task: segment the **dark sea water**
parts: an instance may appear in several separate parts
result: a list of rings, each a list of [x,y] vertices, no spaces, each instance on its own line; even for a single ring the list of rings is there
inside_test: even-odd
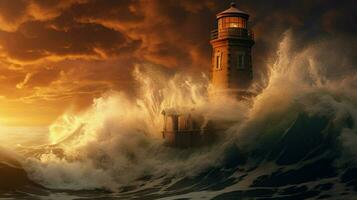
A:
[[[191,92],[174,92],[177,88],[168,83],[169,88],[160,92],[161,96],[155,96],[156,89],[146,77],[138,77],[150,89],[143,87],[149,97],[142,101],[135,102],[135,106],[123,96],[107,97],[96,101],[92,109],[78,118],[68,116],[56,123],[51,130],[52,144],[34,147],[24,147],[10,152],[7,150],[0,154],[0,199],[174,199],[178,200],[195,199],[213,199],[217,200],[238,199],[277,200],[330,199],[357,200],[357,101],[356,78],[354,73],[346,72],[342,79],[334,79],[317,72],[319,68],[329,69],[332,61],[328,59],[318,59],[312,63],[311,59],[325,57],[325,52],[319,46],[293,53],[290,46],[291,40],[287,35],[280,45],[277,61],[273,64],[269,82],[263,91],[248,103],[223,101],[217,105],[203,103],[194,85],[184,86]],[[159,112],[166,106],[188,105],[190,101],[194,102],[193,106],[202,106],[210,118],[231,121],[230,126],[220,133],[216,143],[207,147],[188,149],[176,149],[165,146],[160,138],[160,123]],[[182,100],[191,95],[189,102]],[[59,129],[62,127],[74,128]]]
[[[332,121],[331,116],[310,116],[302,111],[294,118],[293,122],[283,129],[269,136],[262,136],[256,141],[255,148],[248,152],[244,152],[234,143],[225,146],[220,163],[203,170],[199,173],[191,176],[170,175],[158,177],[148,175],[137,179],[133,183],[119,188],[114,192],[101,189],[91,190],[78,190],[74,191],[61,189],[50,189],[40,185],[28,178],[26,171],[18,166],[4,163],[0,164],[1,192],[0,197],[12,199],[80,199],[84,198],[93,199],[229,199],[357,199],[357,167],[345,156],[339,140],[341,130],[352,128],[354,123],[350,116],[346,116],[344,120],[337,127]]]

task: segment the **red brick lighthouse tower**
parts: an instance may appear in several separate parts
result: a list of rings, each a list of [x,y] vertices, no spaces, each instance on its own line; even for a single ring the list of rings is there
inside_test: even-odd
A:
[[[211,81],[212,85],[212,95],[233,95],[239,98],[247,94],[247,90],[251,84],[252,80],[252,66],[251,49],[254,44],[254,40],[253,33],[248,28],[248,23],[249,15],[237,8],[235,3],[231,3],[231,7],[217,15],[218,28],[212,31],[211,40],[210,42],[213,48],[212,55]]]
[[[248,30],[247,22],[249,18],[248,14],[236,8],[236,4],[232,3],[230,8],[222,12],[217,15],[218,28],[212,32],[211,40],[210,42],[213,48],[212,57],[211,79],[212,89],[210,96],[218,99],[223,95],[228,95],[239,99],[243,99],[251,94],[247,91],[252,81],[252,66],[251,49],[254,44],[254,40],[252,32]],[[223,121],[206,121],[205,116],[193,110],[181,110],[176,108],[172,109],[167,109],[162,112],[164,116],[164,125],[162,133],[166,144],[176,147],[184,148],[209,144],[215,141],[216,137],[216,131],[222,131],[229,122]]]

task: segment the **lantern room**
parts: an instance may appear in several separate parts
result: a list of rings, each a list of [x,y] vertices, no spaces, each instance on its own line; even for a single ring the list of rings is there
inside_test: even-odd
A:
[[[219,32],[223,31],[230,28],[236,28],[247,29],[247,23],[249,16],[248,14],[236,8],[236,4],[232,2],[230,8],[222,12],[217,15],[218,24],[218,28]]]
[[[248,30],[248,23],[249,15],[245,12],[237,8],[235,3],[231,3],[231,4],[230,8],[218,14],[217,15],[217,26],[218,24],[217,30],[213,31],[212,34],[212,39],[215,39],[219,37],[235,36],[242,37],[253,37],[253,33]]]

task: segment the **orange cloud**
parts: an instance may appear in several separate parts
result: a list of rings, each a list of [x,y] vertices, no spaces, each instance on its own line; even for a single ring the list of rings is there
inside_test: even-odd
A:
[[[182,0],[178,1],[170,0],[56,0],[2,0],[0,4],[0,97],[0,112],[6,113],[12,120],[22,116],[24,112],[36,115],[39,120],[35,123],[48,122],[71,105],[82,108],[95,97],[109,90],[122,90],[133,93],[135,85],[131,74],[134,64],[147,63],[154,64],[172,71],[181,70],[199,72],[208,72],[210,65],[210,49],[209,38],[210,30],[214,28],[215,14],[227,8],[230,2],[219,0]],[[273,2],[244,1],[237,5],[251,14],[251,24],[256,34],[256,44],[253,50],[255,72],[264,72],[265,64],[271,56],[282,33],[290,28],[296,31],[301,44],[311,42],[320,35],[328,34],[355,34],[353,14],[345,14],[354,12],[353,7],[345,2],[330,2],[326,4],[319,1],[299,1],[289,2],[278,0]],[[30,109],[31,106],[37,106],[38,110]]]
[[[23,81],[17,84],[16,83],[16,88],[21,89],[25,86],[30,79],[32,75],[32,73],[27,73]]]

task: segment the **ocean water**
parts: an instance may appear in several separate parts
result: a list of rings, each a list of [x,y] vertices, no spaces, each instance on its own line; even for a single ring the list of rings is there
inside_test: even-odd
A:
[[[120,92],[110,92],[95,100],[92,107],[81,113],[67,113],[49,127],[49,132],[41,145],[6,146],[0,149],[0,199],[181,199],[275,199],[357,199],[357,86],[357,77],[353,63],[336,52],[325,51],[331,43],[323,41],[299,50],[295,49],[292,33],[287,32],[280,42],[275,61],[268,65],[270,70],[268,78],[261,83],[252,87],[257,96],[247,101],[241,102],[223,97],[211,102],[206,95],[210,88],[206,76],[191,78],[179,74],[174,77],[167,77],[153,66],[138,67],[134,74],[141,87],[140,96],[135,99],[131,98]],[[209,119],[229,122],[225,130],[219,132],[217,141],[211,146],[188,149],[176,149],[164,145],[161,138],[162,118],[160,112],[165,108],[178,108],[181,107],[195,108]]]

